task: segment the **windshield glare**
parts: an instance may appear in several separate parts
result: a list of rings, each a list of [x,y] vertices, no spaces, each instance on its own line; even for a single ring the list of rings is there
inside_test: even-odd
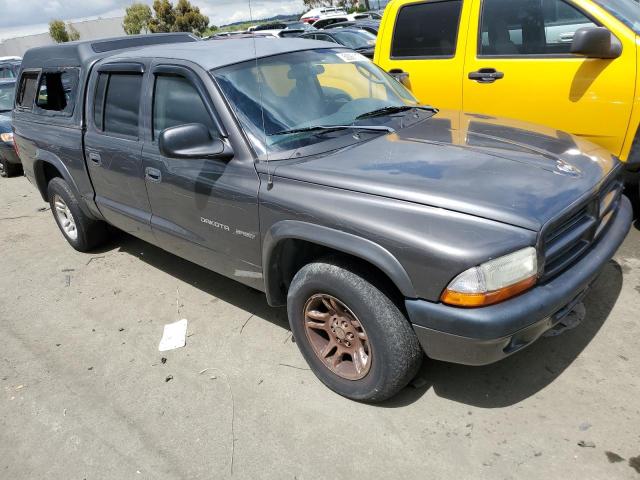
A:
[[[3,84],[0,84],[0,112],[4,112],[9,111],[13,109],[15,89],[15,83],[7,83]]]
[[[351,51],[339,49],[320,49],[308,51],[293,52],[245,62],[216,70],[212,72],[239,119],[245,131],[259,155],[298,148],[326,140],[316,132],[280,133],[285,131],[316,126],[349,125],[360,121],[357,116],[385,107],[418,105],[410,92],[362,55]]]
[[[635,0],[595,0],[598,4],[630,28],[633,29],[636,34],[640,34],[640,3]]]

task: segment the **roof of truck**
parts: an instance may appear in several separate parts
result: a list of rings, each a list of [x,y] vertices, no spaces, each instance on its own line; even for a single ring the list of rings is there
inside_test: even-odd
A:
[[[137,35],[110,38],[98,40],[69,42],[62,44],[31,48],[26,52],[22,61],[22,68],[63,67],[81,66],[93,60],[111,55],[117,51],[148,45],[159,44],[168,44],[190,42],[197,42],[198,38],[188,33],[169,33],[167,34]]]
[[[314,40],[309,40],[294,38],[279,39],[258,37],[250,38],[229,39],[224,41],[212,41],[192,43],[187,43],[145,47],[126,50],[110,57],[110,59],[154,58],[177,59],[191,61],[207,70],[255,59],[284,53],[322,48],[345,48],[334,43]]]

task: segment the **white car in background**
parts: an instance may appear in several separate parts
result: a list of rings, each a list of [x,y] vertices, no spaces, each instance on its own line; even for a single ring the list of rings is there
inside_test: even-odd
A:
[[[345,9],[340,7],[318,7],[320,8],[315,8],[303,14],[300,18],[301,21],[312,24],[318,20],[334,16],[347,16],[347,13]]]

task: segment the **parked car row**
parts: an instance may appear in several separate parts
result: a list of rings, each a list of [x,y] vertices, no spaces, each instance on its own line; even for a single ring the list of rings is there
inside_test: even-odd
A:
[[[329,15],[313,22],[272,22],[252,27],[245,31],[224,32],[211,36],[208,40],[217,40],[233,38],[260,37],[287,38],[296,37],[326,41],[346,46],[372,59],[374,54],[377,33],[380,23],[380,14],[373,12],[363,12],[363,13],[341,16]]]
[[[14,106],[16,79],[18,75],[21,63],[21,57],[0,57],[0,177],[9,177],[22,173],[22,168],[21,163],[15,151],[14,146],[11,116],[11,112]]]

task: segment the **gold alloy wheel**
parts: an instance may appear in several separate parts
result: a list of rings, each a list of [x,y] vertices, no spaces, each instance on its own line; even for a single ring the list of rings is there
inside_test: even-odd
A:
[[[304,307],[304,319],[306,336],[316,356],[334,373],[342,378],[349,380],[359,380],[367,375],[371,366],[371,348],[367,334],[359,320],[345,304],[333,296],[326,294],[315,294],[308,299]]]

